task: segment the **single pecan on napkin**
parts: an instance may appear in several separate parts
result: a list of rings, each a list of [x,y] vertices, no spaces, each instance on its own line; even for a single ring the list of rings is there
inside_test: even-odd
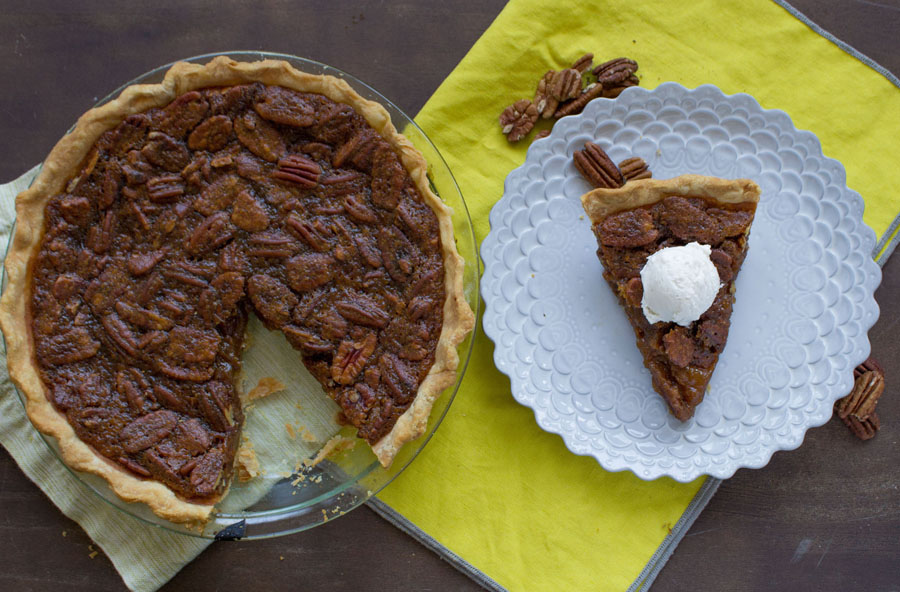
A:
[[[885,388],[884,370],[876,360],[871,357],[854,369],[854,386],[850,393],[836,402],[834,408],[837,415],[860,440],[867,440],[872,438],[880,427],[880,421],[875,411],[876,406]]]
[[[526,99],[516,101],[516,102],[505,109],[500,115],[499,120],[502,131],[510,142],[516,142],[522,139],[530,132],[538,118],[538,111],[533,102]]]

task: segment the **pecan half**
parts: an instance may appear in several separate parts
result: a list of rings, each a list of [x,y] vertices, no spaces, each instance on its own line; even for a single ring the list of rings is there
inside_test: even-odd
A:
[[[265,208],[262,204],[246,190],[239,193],[235,199],[234,205],[231,216],[231,221],[239,228],[248,232],[258,232],[264,230],[269,226],[270,220]]]
[[[304,253],[295,256],[285,262],[285,268],[288,285],[297,292],[307,292],[330,282],[335,275],[337,262],[331,255],[324,253]]]
[[[331,370],[332,379],[337,383],[347,385],[352,384],[355,378],[361,371],[374,351],[377,344],[377,339],[374,333],[367,333],[363,341],[342,341],[332,363]]]
[[[222,211],[206,217],[194,230],[185,242],[184,247],[187,252],[194,255],[198,255],[222,246],[234,236],[235,228],[229,223],[229,216],[227,212]]]
[[[375,211],[366,204],[364,195],[350,194],[344,197],[343,208],[349,216],[358,222],[371,224],[378,221]]]
[[[190,327],[177,326],[169,333],[170,339],[165,354],[169,359],[183,365],[208,365],[214,362],[222,339],[215,331]]]
[[[312,105],[300,94],[277,86],[270,86],[265,88],[261,100],[253,105],[256,112],[264,118],[275,123],[296,127],[308,127],[315,123],[315,111]]]
[[[883,373],[876,370],[868,370],[861,373],[856,379],[853,388],[849,394],[838,401],[835,407],[840,418],[843,419],[852,414],[859,419],[865,419],[873,412],[880,396],[884,393],[885,382]]]
[[[549,88],[551,95],[561,102],[575,98],[581,93],[581,73],[577,70],[570,68],[554,73]]]
[[[125,426],[119,434],[124,450],[129,453],[135,453],[150,447],[164,439],[176,426],[178,417],[176,413],[170,410],[159,410],[138,418]]]
[[[511,143],[516,142],[522,139],[530,132],[538,118],[538,110],[532,101],[525,99],[521,99],[508,107],[500,114],[499,121],[503,133]]]
[[[391,392],[397,403],[404,404],[413,398],[415,391],[416,380],[414,375],[410,371],[406,364],[392,354],[386,353],[381,355],[379,362],[382,381]]]
[[[872,438],[880,427],[880,421],[876,413],[872,412],[865,420],[861,420],[852,415],[848,416],[842,420],[855,436],[861,440],[868,440]]]
[[[112,239],[118,220],[116,215],[113,210],[107,210],[106,214],[101,225],[91,226],[87,242],[89,247],[98,255],[102,254],[108,251],[112,244]]]
[[[172,173],[180,172],[191,161],[191,156],[186,146],[181,142],[161,132],[149,132],[148,141],[141,150],[141,154],[147,161]]]
[[[229,395],[229,388],[222,383],[215,381],[211,381],[197,392],[197,398],[200,404],[200,407],[208,423],[214,430],[225,431],[232,425],[231,411],[229,401],[231,397]]]
[[[123,371],[119,371],[116,375],[116,389],[120,394],[124,396],[132,410],[136,412],[142,412],[145,401],[145,398],[136,384],[128,378],[127,374]]]
[[[343,339],[347,334],[349,330],[349,324],[345,318],[332,310],[318,316],[317,321],[319,325],[321,334],[324,338],[334,340]]]
[[[188,138],[188,145],[191,150],[205,150],[213,152],[225,147],[231,137],[233,129],[233,125],[231,119],[224,115],[216,115],[199,124],[191,133]]]
[[[399,202],[406,178],[405,172],[397,156],[391,148],[385,143],[380,143],[373,158],[371,177],[371,200],[377,206],[389,210],[396,208]]]
[[[278,161],[276,170],[271,174],[274,178],[301,186],[307,188],[315,188],[318,184],[322,169],[317,163],[303,156],[296,154],[291,154],[279,160]]]
[[[560,103],[578,97],[581,92],[581,72],[573,68],[569,68],[558,72],[550,69],[538,83],[534,101],[535,106],[542,118],[549,119],[554,115]]]
[[[676,326],[663,336],[663,344],[666,355],[673,364],[680,367],[685,367],[690,363],[693,358],[694,348],[694,343],[690,335],[684,327]]]
[[[867,440],[873,437],[880,426],[880,422],[875,410],[876,405],[885,388],[884,371],[875,359],[869,358],[854,369],[855,382],[852,390],[848,395],[836,401],[834,408],[838,416],[857,437],[863,440]]]
[[[342,167],[347,161],[360,170],[367,171],[371,169],[372,162],[374,154],[380,143],[380,137],[375,133],[369,130],[362,130],[353,136],[337,149],[333,156],[332,163],[334,168]]]
[[[642,158],[638,157],[632,157],[619,163],[618,167],[626,182],[628,181],[640,179],[652,178],[652,174],[649,170],[648,166]]]
[[[61,198],[58,202],[59,211],[65,221],[74,226],[82,226],[87,224],[91,218],[91,205],[89,200],[84,197],[67,195]]]
[[[112,313],[105,316],[101,319],[101,324],[109,337],[124,353],[133,357],[138,357],[138,346],[135,337],[133,333],[117,314]]]
[[[217,489],[222,477],[222,467],[224,463],[224,455],[220,450],[215,449],[202,456],[190,473],[190,481],[197,494],[201,496],[211,495]]]
[[[180,139],[205,118],[210,106],[199,91],[190,91],[178,97],[164,109],[159,124],[161,130],[174,137]]]
[[[625,181],[615,164],[600,146],[592,142],[587,141],[583,150],[576,150],[573,156],[575,166],[583,176],[587,180],[595,187],[610,188],[616,188],[624,185]]]
[[[184,185],[180,175],[166,175],[148,179],[146,183],[148,192],[148,196],[151,201],[158,202],[168,202],[184,194]]]
[[[617,85],[631,76],[638,70],[638,65],[636,61],[624,57],[620,57],[603,63],[594,68],[593,73],[602,84],[607,87],[612,87]]]
[[[603,84],[598,83],[594,83],[585,88],[578,97],[562,104],[553,114],[553,118],[558,119],[565,116],[577,114],[581,112],[590,101],[601,96],[604,90]]]
[[[289,237],[281,233],[268,231],[253,234],[250,238],[250,243],[252,247],[247,251],[246,255],[269,258],[283,258],[290,257],[296,250],[296,243]],[[234,256],[236,260],[235,262],[239,264],[239,259],[243,256],[243,252],[235,250]]]
[[[382,328],[386,326],[390,319],[388,313],[381,308],[378,303],[372,299],[360,294],[348,295],[348,299],[338,302],[336,306],[337,311],[346,319],[354,323],[368,327],[375,328]]]
[[[410,320],[414,322],[431,312],[434,307],[434,303],[433,299],[427,296],[416,296],[412,298],[407,306],[407,310]]]
[[[297,236],[311,247],[317,251],[322,252],[330,251],[330,245],[326,238],[323,237],[314,224],[302,219],[296,212],[292,212],[285,220],[287,227],[295,232]]]
[[[42,341],[38,350],[38,356],[45,362],[51,365],[63,365],[87,359],[93,357],[100,349],[100,342],[95,339],[87,329],[80,327],[75,327],[65,332]]]
[[[594,55],[591,53],[586,53],[579,58],[572,64],[571,68],[583,74],[591,69],[593,64],[593,59]]]
[[[556,71],[549,70],[538,83],[533,102],[537,110],[542,118],[547,119],[551,118],[559,106],[559,100],[553,97],[550,88]]]
[[[237,194],[243,189],[244,185],[239,179],[231,176],[226,176],[216,180],[205,188],[202,191],[194,200],[192,204],[193,208],[205,216],[227,209],[233,202]]]
[[[315,354],[326,354],[331,352],[335,349],[331,342],[327,341],[310,331],[306,330],[294,325],[286,325],[282,327],[282,331],[289,343],[296,348]]]
[[[253,305],[268,328],[277,329],[289,322],[291,311],[298,303],[297,297],[291,292],[289,288],[278,280],[270,276],[262,274],[258,274],[250,277],[247,283],[247,292]]]
[[[157,251],[146,253],[138,253],[131,255],[128,261],[127,266],[130,273],[136,276],[144,275],[150,272],[160,261],[164,259],[168,252],[168,248],[164,248]]]
[[[174,326],[173,321],[150,310],[136,306],[133,306],[124,301],[118,301],[115,306],[116,310],[120,317],[136,326],[146,329],[167,331]]]
[[[157,384],[153,388],[153,394],[158,402],[172,409],[179,410],[179,411],[184,409],[184,404],[182,400],[178,398],[172,390],[162,385]]]
[[[198,419],[192,418],[178,424],[173,433],[172,438],[175,442],[191,454],[198,454],[207,450],[212,442],[211,436],[207,430]]]
[[[284,154],[286,150],[284,140],[279,131],[253,111],[247,111],[233,122],[233,129],[239,140],[248,150],[260,158],[270,162],[277,162]]]

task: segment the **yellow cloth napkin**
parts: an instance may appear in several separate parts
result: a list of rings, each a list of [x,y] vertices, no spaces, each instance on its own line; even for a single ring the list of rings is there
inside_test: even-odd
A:
[[[893,161],[900,152],[900,90],[881,75],[808,28],[780,6],[769,1],[711,0],[677,3],[616,0],[554,4],[533,0],[511,1],[415,118],[436,144],[454,172],[471,213],[479,244],[489,231],[488,212],[502,194],[505,175],[523,162],[530,138],[511,147],[500,132],[496,116],[514,100],[533,97],[537,80],[549,69],[562,69],[589,50],[598,62],[625,55],[639,61],[642,87],[652,88],[669,79],[690,87],[712,82],[727,94],[747,92],[765,107],[786,110],[798,128],[811,130],[821,139],[824,153],[846,165],[849,186],[866,199],[865,221],[881,236],[900,209],[900,171]],[[570,454],[559,437],[540,430],[531,411],[513,401],[508,380],[492,364],[493,344],[479,333],[465,379],[447,417],[419,458],[378,497],[446,548],[508,590],[625,590],[634,582],[696,494],[703,480],[684,485],[667,478],[645,483],[630,473],[607,473],[594,459]]]

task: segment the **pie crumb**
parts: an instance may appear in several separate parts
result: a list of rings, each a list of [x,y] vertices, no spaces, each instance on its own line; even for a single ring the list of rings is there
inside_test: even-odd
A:
[[[284,556],[279,556],[279,560],[282,561],[284,560]]]
[[[235,460],[236,460],[238,478],[240,482],[246,482],[254,478],[260,474],[260,469],[259,462],[252,444],[249,440],[245,440],[238,450]]]
[[[289,436],[292,440],[296,438],[296,433],[293,425],[289,423],[285,423],[285,427],[287,432]]]
[[[306,460],[302,461],[302,465],[307,468],[315,466],[334,453],[338,453],[343,451],[352,449],[355,445],[357,441],[338,435],[328,440],[322,448],[312,460]]]
[[[245,400],[247,403],[267,396],[274,393],[284,390],[286,386],[276,378],[270,377],[261,377],[256,386],[246,393]]]
[[[65,537],[67,536],[67,531],[63,530],[62,532],[62,536]]]

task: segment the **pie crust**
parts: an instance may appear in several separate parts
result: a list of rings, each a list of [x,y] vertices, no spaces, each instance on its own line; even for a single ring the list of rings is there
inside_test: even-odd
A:
[[[747,240],[760,191],[755,182],[745,179],[731,180],[695,175],[685,175],[668,180],[648,179],[631,181],[616,189],[596,189],[581,197],[599,244],[598,256],[605,267],[604,276],[623,307],[635,333],[637,344],[653,380],[654,389],[666,400],[673,414],[682,421],[689,419],[702,399],[728,335],[734,295],[734,281],[747,251]],[[688,327],[663,322],[649,323],[642,312],[641,297],[643,290],[639,273],[650,253],[666,246],[681,245],[698,240],[689,234],[710,237],[697,242],[712,244],[714,262],[720,275],[721,287],[709,309]]]
[[[459,362],[457,347],[474,326],[474,316],[463,294],[463,260],[456,251],[451,211],[430,189],[426,161],[410,142],[395,129],[385,108],[360,96],[343,79],[300,72],[285,62],[272,60],[243,64],[221,56],[204,65],[175,63],[160,84],[128,86],[117,99],[81,115],[74,129],[56,144],[30,188],[16,197],[17,222],[6,260],[8,283],[0,304],[0,325],[6,338],[10,377],[25,396],[27,413],[35,427],[58,440],[63,459],[70,467],[103,477],[119,497],[128,502],[144,502],[160,517],[179,523],[201,523],[208,519],[216,501],[225,495],[225,491],[209,503],[196,503],[181,498],[160,482],[141,479],[95,451],[91,446],[80,440],[64,415],[51,404],[37,369],[31,323],[32,268],[40,247],[44,229],[45,206],[52,197],[64,191],[101,134],[113,128],[130,115],[165,106],[184,93],[202,88],[238,85],[254,82],[322,95],[350,106],[393,147],[421,195],[437,216],[444,269],[443,323],[431,369],[422,381],[409,408],[398,419],[390,432],[371,446],[381,464],[388,468],[402,446],[423,434],[434,402],[442,391],[454,383]]]
[[[618,212],[657,203],[670,196],[699,197],[710,199],[723,204],[758,203],[760,189],[753,181],[746,179],[731,180],[692,174],[686,174],[670,179],[646,179],[630,181],[621,187],[613,189],[602,188],[593,190],[581,197],[582,204],[592,223],[597,224],[607,217]]]

